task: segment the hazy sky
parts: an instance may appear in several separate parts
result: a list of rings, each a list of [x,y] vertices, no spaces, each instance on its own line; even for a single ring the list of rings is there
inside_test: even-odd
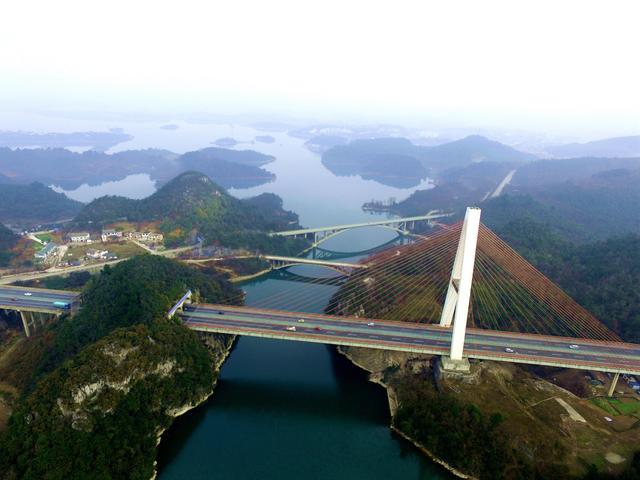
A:
[[[32,108],[146,111],[178,110],[223,113],[271,111],[283,114],[371,120],[429,118],[521,126],[557,126],[571,122],[579,127],[620,129],[621,133],[640,133],[640,27],[640,1],[587,0],[377,1],[328,0],[318,1],[219,1],[61,0],[49,1],[1,1],[0,14],[0,109]]]

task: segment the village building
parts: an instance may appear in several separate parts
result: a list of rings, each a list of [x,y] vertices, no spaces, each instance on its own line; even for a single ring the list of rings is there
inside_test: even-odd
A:
[[[52,242],[47,243],[42,249],[35,253],[35,259],[42,261],[47,261],[51,257],[57,253],[58,249],[58,245]]]
[[[67,234],[67,238],[69,239],[71,243],[75,243],[79,244],[86,243],[91,243],[91,238],[89,233],[87,232],[72,232]]]
[[[130,239],[142,242],[159,243],[163,241],[163,234],[159,233],[151,232],[138,232],[134,231],[132,232],[128,232],[124,235]]]
[[[86,257],[92,259],[106,259],[109,253],[107,250],[89,249],[85,252]]]
[[[111,241],[117,241],[122,239],[123,233],[122,231],[118,231],[114,229],[105,229],[103,230],[102,231],[101,238],[104,243]]]

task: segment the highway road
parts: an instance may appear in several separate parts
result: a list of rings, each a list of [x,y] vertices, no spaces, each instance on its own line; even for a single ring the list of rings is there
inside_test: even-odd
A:
[[[132,257],[127,257],[103,262],[89,263],[77,266],[65,267],[53,267],[46,270],[42,270],[25,272],[0,276],[0,285],[6,285],[21,281],[33,280],[46,278],[54,276],[64,276],[74,272],[100,270],[107,264],[111,266],[127,260]],[[154,251],[149,249],[152,254],[172,258],[183,252],[191,250],[195,247],[188,246],[167,250]]]
[[[33,288],[8,286],[0,286],[0,309],[5,309],[52,313],[67,311],[66,309],[54,306],[53,303],[57,301],[71,304],[78,300],[78,293],[74,292]],[[29,292],[32,295],[24,295]]]
[[[182,317],[186,325],[194,330],[339,345],[343,345],[441,355],[448,355],[452,330],[433,325],[373,320],[374,326],[367,325],[371,320],[348,317],[340,317],[294,312],[255,309],[247,307],[232,307],[221,305],[186,305]],[[640,375],[640,345],[569,338],[474,329],[468,328],[465,342],[465,356],[470,358],[609,372],[618,372]],[[295,326],[297,331],[289,331],[285,328]],[[578,348],[569,348],[574,344]]]

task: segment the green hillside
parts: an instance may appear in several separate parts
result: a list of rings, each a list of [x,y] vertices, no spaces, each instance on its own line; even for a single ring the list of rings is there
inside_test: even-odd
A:
[[[82,208],[82,203],[71,199],[62,193],[58,193],[38,182],[34,182],[28,185],[0,184],[0,218],[1,222],[21,223],[50,222],[74,217]]]
[[[19,240],[19,236],[15,234],[9,229],[0,222],[0,267],[7,265],[10,260],[12,256],[10,250],[16,245]]]
[[[190,287],[204,301],[223,302],[230,298],[239,298],[237,290],[214,272],[194,270],[179,262],[145,254],[111,268],[106,267],[101,274],[91,280],[83,292],[84,301],[80,312],[73,317],[64,317],[20,348],[26,349],[15,354],[15,365],[4,366],[3,380],[11,381],[17,370],[26,378],[18,382],[29,386],[17,400],[7,429],[0,437],[0,478],[60,479],[81,478],[151,478],[154,468],[158,432],[171,424],[174,411],[202,400],[212,390],[217,373],[214,366],[230,345],[230,337],[212,335],[207,338],[208,349],[195,332],[189,330],[177,319],[165,319],[166,310]],[[35,358],[38,364],[34,372],[29,372],[28,365]]]
[[[84,226],[98,226],[119,220],[138,222],[159,222],[160,229],[166,235],[167,245],[178,245],[190,237],[202,236],[207,244],[215,243],[230,247],[243,247],[286,252],[296,252],[303,248],[299,241],[267,237],[266,232],[285,229],[297,224],[297,214],[282,209],[282,199],[272,194],[264,194],[251,199],[238,200],[200,172],[185,172],[169,182],[152,195],[144,199],[135,200],[114,196],[100,197],[89,204],[76,216],[75,223]]]

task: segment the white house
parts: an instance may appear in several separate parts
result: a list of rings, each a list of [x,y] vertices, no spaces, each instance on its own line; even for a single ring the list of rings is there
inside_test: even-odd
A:
[[[121,239],[123,235],[123,231],[118,231],[114,229],[104,229],[102,232],[101,236],[102,242],[115,241],[117,241]]]
[[[58,245],[52,242],[50,242],[35,254],[35,258],[39,260],[44,261],[48,260],[52,255],[56,254],[58,249]]]
[[[87,232],[72,232],[67,235],[67,236],[72,243],[91,243],[91,238],[89,233]]]

